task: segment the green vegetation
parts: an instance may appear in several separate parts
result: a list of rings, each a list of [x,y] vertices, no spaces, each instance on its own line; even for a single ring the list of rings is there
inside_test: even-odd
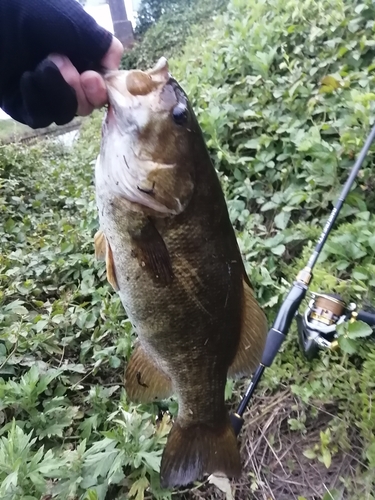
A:
[[[79,142],[69,152],[49,142],[30,147],[0,146],[0,239],[0,483],[0,497],[5,500],[76,499],[82,500],[196,498],[196,493],[160,491],[158,476],[159,461],[169,427],[168,418],[158,419],[158,406],[133,406],[121,387],[124,368],[135,336],[118,298],[106,283],[104,265],[94,260],[93,237],[98,225],[92,180],[95,158],[100,144],[100,114],[84,125]],[[231,0],[227,11],[216,18],[207,37],[201,27],[188,27],[192,35],[180,55],[171,61],[172,71],[187,91],[197,113],[225,191],[250,278],[271,322],[296,272],[304,266],[344,180],[372,125],[375,105],[374,82],[374,47],[375,7],[371,0]],[[312,362],[306,362],[299,352],[294,328],[265,377],[247,414],[242,443],[245,471],[243,480],[233,485],[236,499],[330,499],[373,500],[375,488],[375,418],[372,406],[375,366],[375,348],[367,339],[368,331],[352,325],[340,332],[341,351],[323,354]],[[355,301],[375,301],[375,236],[374,152],[370,153],[315,272],[311,289],[338,293]],[[165,48],[155,42],[164,16],[146,35],[155,29],[154,50],[141,61],[152,64]],[[236,405],[244,383],[228,383],[228,399]],[[199,485],[199,498],[219,498],[212,486]],[[174,400],[166,403],[173,417],[177,407]]]
[[[299,2],[291,0],[287,2],[273,1],[254,2],[250,9],[246,2],[232,1],[227,12],[218,18],[215,27],[208,39],[194,37],[184,50],[185,55],[172,63],[172,70],[189,94],[199,118],[209,147],[226,186],[233,221],[239,231],[248,263],[248,270],[263,299],[274,301],[278,289],[277,280],[273,279],[274,285],[261,272],[260,261],[271,276],[277,278],[284,273],[290,278],[288,271],[290,261],[304,244],[317,236],[359,150],[373,122],[375,95],[372,91],[374,76],[373,7],[372,3],[348,2],[309,1]],[[355,227],[366,219],[370,233],[375,221],[372,215],[374,211],[372,156],[370,154],[339,221],[351,221]],[[340,278],[353,270],[363,255],[352,253],[346,248],[340,250],[345,253],[336,276]],[[365,285],[369,284],[374,274],[371,248],[374,243],[369,240],[366,254],[368,263]],[[337,259],[335,255],[329,270],[335,272]],[[328,257],[329,250],[333,248],[331,243],[324,254]],[[281,269],[280,256],[286,266]]]
[[[98,151],[100,132],[98,120],[89,131],[83,131],[80,144],[69,153],[51,143],[28,148],[9,146],[0,148],[2,195],[0,208],[2,248],[0,260],[1,294],[0,377],[0,418],[2,422],[0,445],[0,498],[5,499],[40,499],[42,495],[51,493],[55,499],[73,498],[103,499],[109,482],[118,483],[124,479],[123,465],[130,488],[157,482],[158,461],[168,426],[165,420],[157,430],[153,426],[157,412],[152,408],[136,411],[128,404],[121,388],[124,361],[130,352],[132,337],[131,328],[117,296],[111,294],[105,280],[103,267],[94,262],[92,239],[97,228],[96,207],[92,182],[92,163]]]
[[[194,26],[198,24],[201,32],[209,32],[210,20],[214,13],[223,10],[226,5],[226,0],[176,0],[171,2],[146,1],[142,3],[140,25],[141,33],[138,37],[138,41],[133,48],[123,56],[122,65],[124,69],[138,68],[143,69],[150,67],[162,56],[168,58],[179,53],[182,49],[185,42],[191,33]],[[157,24],[151,24],[151,20],[155,17],[159,18]]]
[[[158,21],[163,14],[171,14],[176,12],[180,12],[191,6],[195,0],[142,0],[142,1],[137,12],[137,18],[136,29],[135,31],[138,36],[143,34]]]

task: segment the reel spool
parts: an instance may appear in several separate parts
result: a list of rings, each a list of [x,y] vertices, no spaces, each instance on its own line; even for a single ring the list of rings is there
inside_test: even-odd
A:
[[[297,323],[300,346],[306,358],[310,360],[315,357],[320,349],[334,349],[337,347],[336,334],[336,329],[337,325],[345,321],[348,309],[346,304],[339,295],[323,294],[314,293],[303,316],[297,315]]]

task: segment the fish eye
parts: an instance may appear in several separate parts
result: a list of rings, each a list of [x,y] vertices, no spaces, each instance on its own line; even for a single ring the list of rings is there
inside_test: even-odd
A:
[[[188,114],[187,109],[183,104],[179,103],[173,109],[172,115],[174,120],[177,125],[183,125],[187,122]]]

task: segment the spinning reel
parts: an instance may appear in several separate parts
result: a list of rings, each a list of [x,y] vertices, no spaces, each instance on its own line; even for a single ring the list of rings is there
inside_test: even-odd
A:
[[[318,354],[319,350],[333,350],[338,347],[337,336],[337,326],[347,321],[352,321],[361,320],[373,327],[375,326],[375,313],[365,311],[361,310],[357,310],[357,305],[354,303],[347,304],[339,295],[329,294],[320,294],[314,292],[306,310],[303,314],[297,313],[296,317],[298,332],[299,344],[302,351],[308,360],[315,358]]]

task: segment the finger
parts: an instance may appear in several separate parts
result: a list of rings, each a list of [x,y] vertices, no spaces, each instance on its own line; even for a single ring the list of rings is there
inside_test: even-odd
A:
[[[51,54],[48,58],[58,67],[65,81],[75,90],[77,98],[78,103],[77,114],[81,116],[86,116],[93,111],[93,106],[87,99],[84,91],[81,85],[81,81],[79,73],[68,58],[59,54]]]
[[[105,84],[103,78],[97,73],[93,71],[87,71],[82,73],[80,77],[81,82],[81,86],[85,94],[87,100],[93,107],[98,108],[104,106],[107,102],[107,92]]]
[[[103,58],[101,62],[105,69],[115,70],[119,68],[119,67],[124,50],[124,48],[122,44],[117,38],[113,37],[112,42],[107,52]]]
[[[103,106],[107,103],[108,99],[106,87],[103,78],[97,73],[93,71],[87,71],[81,74],[81,84],[86,96],[86,98],[95,108],[99,108]],[[107,69],[118,69],[124,50],[122,43],[117,38],[113,37],[112,42],[106,54],[102,60],[102,66]]]

